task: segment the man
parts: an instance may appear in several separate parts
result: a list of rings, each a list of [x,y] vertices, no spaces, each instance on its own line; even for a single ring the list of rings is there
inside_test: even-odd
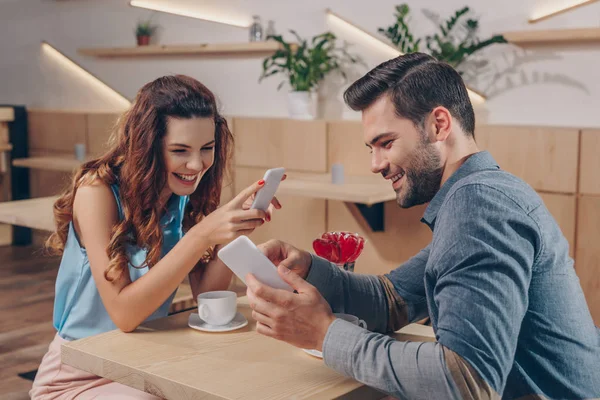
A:
[[[344,95],[349,107],[362,113],[365,143],[372,153],[372,170],[391,182],[401,208],[429,203],[422,220],[433,230],[432,243],[400,267],[383,276],[359,275],[343,271],[324,260],[280,241],[270,241],[260,247],[279,268],[279,273],[298,293],[275,290],[248,276],[248,294],[258,332],[303,348],[322,349],[326,366],[396,397],[413,399],[480,398],[544,398],[575,399],[600,397],[600,330],[594,326],[568,251],[568,243],[537,193],[520,179],[500,170],[490,153],[479,151],[474,139],[474,113],[462,78],[449,66],[421,53],[412,53],[382,63],[352,85]],[[390,333],[429,314],[438,342],[402,342],[377,332]],[[331,311],[353,314],[366,321],[371,332],[333,316]]]

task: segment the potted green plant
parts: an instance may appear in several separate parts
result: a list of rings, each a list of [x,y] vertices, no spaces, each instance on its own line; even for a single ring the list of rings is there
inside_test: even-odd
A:
[[[425,36],[427,52],[437,59],[447,63],[459,70],[459,66],[471,56],[486,47],[496,43],[507,43],[503,35],[495,35],[485,40],[479,40],[476,35],[479,25],[478,20],[468,17],[470,7],[463,7],[455,12],[452,16],[438,25],[439,32]],[[408,15],[410,10],[407,4],[401,4],[396,7],[396,23],[386,28],[379,28],[378,32],[390,40],[400,51],[407,53],[419,51],[419,46],[421,39],[416,40],[410,32],[408,24]]]
[[[139,21],[136,26],[135,33],[137,40],[138,46],[142,46],[150,44],[150,39],[156,31],[157,27],[156,25],[152,24],[151,19],[143,21]]]
[[[288,106],[290,117],[297,119],[315,119],[317,115],[316,98],[316,90],[320,82],[331,72],[337,71],[345,78],[344,68],[346,64],[359,62],[359,58],[348,53],[345,46],[336,46],[336,36],[329,31],[315,36],[309,41],[301,38],[294,30],[289,30],[298,41],[298,45],[286,42],[280,34],[266,37],[280,43],[281,47],[263,61],[263,69],[259,82],[268,77],[281,74],[288,78],[279,83],[278,90],[282,87],[284,83],[288,82],[291,90],[288,95]]]

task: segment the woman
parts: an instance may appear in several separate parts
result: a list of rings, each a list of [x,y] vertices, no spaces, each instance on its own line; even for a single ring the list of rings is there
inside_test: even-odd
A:
[[[74,177],[72,185],[56,202],[54,208],[57,231],[48,239],[47,248],[62,255],[56,286],[54,325],[58,332],[42,362],[30,393],[32,398],[96,398],[101,395],[137,398],[155,398],[148,394],[62,364],[60,360],[60,345],[65,342],[97,334],[118,328],[125,332],[131,332],[144,321],[166,316],[178,286],[188,274],[194,296],[207,291],[227,289],[233,273],[214,256],[219,246],[250,232],[270,219],[272,209],[281,207],[275,198],[267,212],[249,209],[255,192],[264,184],[262,180],[251,185],[227,204],[218,209],[224,173],[231,154],[233,139],[225,120],[218,112],[214,95],[201,83],[189,77],[179,75],[163,77],[145,85],[138,93],[132,107],[120,119],[113,136],[111,149],[102,157],[84,164]]]

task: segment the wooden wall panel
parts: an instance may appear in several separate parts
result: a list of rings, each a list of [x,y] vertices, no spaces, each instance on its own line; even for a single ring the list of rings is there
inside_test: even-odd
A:
[[[60,151],[74,154],[74,146],[78,143],[86,143],[87,115],[80,112],[63,112],[36,110],[30,110],[28,113],[28,126],[29,150],[49,150]]]
[[[277,119],[266,119],[234,118],[234,123],[236,134],[236,166],[269,168],[281,166],[289,170],[320,172],[327,172],[326,121],[308,121]]]
[[[9,143],[9,133],[8,124],[9,123],[0,121],[0,143]]]
[[[600,248],[599,244],[600,236],[600,197],[586,196],[579,197],[579,203],[577,231],[577,243],[575,268],[580,280],[587,302],[596,325],[600,326]]]
[[[92,156],[97,157],[105,153],[108,148],[108,140],[114,128],[120,114],[110,113],[95,113],[93,114],[88,114],[86,120],[86,137],[87,153]]]
[[[69,186],[73,175],[69,172],[51,171],[36,169],[29,169],[30,181],[30,196],[33,198],[50,196],[59,194]],[[30,150],[30,155],[32,157],[49,155],[56,156],[73,156],[70,154],[39,150]]]
[[[575,230],[576,208],[576,195],[568,195],[545,193],[540,193],[540,196],[543,200],[546,206],[557,222],[563,234],[566,238],[569,244],[569,252],[572,258],[575,254]]]
[[[229,164],[228,169],[224,178],[221,196],[221,205],[225,204],[235,197],[235,184],[234,186],[235,178],[235,147],[232,151],[232,159]],[[233,135],[235,141],[235,131],[233,118],[229,117],[225,117],[228,126]]]
[[[426,207],[419,206],[408,209],[401,209],[395,201],[386,202],[384,206],[385,220],[385,232],[372,232],[370,228],[354,204],[335,201],[328,201],[327,217],[327,231],[349,231],[358,233],[366,239],[365,247],[355,266],[355,273],[382,274],[387,273],[417,253],[431,241],[432,234],[429,228],[420,221]]]
[[[282,205],[281,210],[276,210],[271,221],[258,228],[249,237],[257,244],[273,239],[280,239],[305,250],[312,251],[312,241],[323,233],[326,228],[326,201],[306,197],[288,196],[277,196]],[[264,168],[252,168],[236,167],[235,192],[237,194],[253,182],[263,178]],[[289,176],[294,173],[290,171]]]
[[[487,125],[480,127],[476,134],[476,139],[481,149],[489,151],[503,169],[523,179],[537,190],[565,193],[575,193],[577,181],[577,167],[579,131],[577,129],[544,127],[516,127]]]
[[[579,186],[580,193],[600,195],[600,129],[593,130],[583,130],[581,134],[580,172],[580,188]]]
[[[9,201],[11,197],[10,174],[9,163],[10,165],[10,152],[0,152],[0,201]],[[0,245],[9,245],[12,241],[12,225],[0,224]],[[6,122],[0,121],[0,145],[7,143],[9,143],[9,138],[8,123]],[[5,111],[6,115],[10,113],[9,111]]]
[[[331,169],[331,165],[335,163],[340,163],[344,165],[344,174],[351,176],[370,176],[374,174],[371,171],[371,155],[364,142],[362,123],[355,121],[338,121],[328,123],[328,169]]]

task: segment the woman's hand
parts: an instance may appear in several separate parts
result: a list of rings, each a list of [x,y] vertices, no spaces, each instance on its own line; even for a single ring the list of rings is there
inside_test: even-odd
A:
[[[193,229],[201,230],[201,234],[206,238],[209,246],[213,246],[218,244],[225,245],[241,235],[247,235],[253,232],[255,228],[262,225],[267,217],[267,213],[261,210],[244,208],[246,203],[252,203],[251,199],[260,188],[264,185],[264,181],[254,183],[242,191],[233,199],[223,206],[217,209],[200,221]]]
[[[266,220],[267,222],[271,220],[274,209],[279,209],[282,207],[280,203],[277,198],[277,197],[274,196],[266,212]],[[256,192],[255,192],[246,200],[242,206],[243,210],[249,210],[255,198],[256,194]],[[281,180],[282,181],[286,179],[287,175],[285,174],[284,174]]]

